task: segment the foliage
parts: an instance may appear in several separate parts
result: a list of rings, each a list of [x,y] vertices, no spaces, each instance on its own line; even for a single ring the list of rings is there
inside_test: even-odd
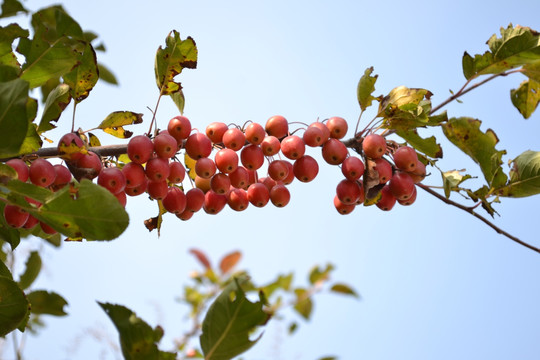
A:
[[[26,259],[24,272],[13,278],[13,252],[24,238],[35,235],[58,247],[62,239],[72,241],[106,241],[119,238],[130,222],[119,193],[92,181],[103,167],[122,169],[132,163],[145,164],[147,177],[149,158],[139,163],[129,154],[129,145],[102,147],[99,140],[90,130],[99,130],[121,139],[132,138],[133,133],[123,127],[143,123],[143,115],[129,110],[121,110],[111,113],[93,129],[75,131],[75,112],[77,104],[85,100],[100,80],[114,84],[118,83],[112,72],[96,59],[103,46],[93,44],[98,35],[84,30],[61,6],[55,5],[30,14],[30,31],[14,23],[0,28],[0,131],[0,207],[4,215],[0,220],[0,238],[3,244],[0,271],[0,335],[38,328],[41,315],[65,316],[66,299],[53,291],[32,289],[43,263],[38,251],[31,252]],[[323,142],[312,147],[321,148],[327,164],[340,165],[354,150],[367,169],[351,182],[362,189],[348,204],[337,194],[336,209],[346,215],[356,207],[376,205],[388,211],[393,205],[383,207],[387,186],[375,156],[371,156],[366,148],[370,134],[384,137],[384,149],[379,158],[391,165],[390,182],[401,174],[421,177],[411,189],[422,189],[448,203],[468,212],[507,237],[535,251],[540,250],[504,232],[475,210],[480,204],[489,216],[496,214],[495,205],[505,197],[518,198],[540,194],[540,151],[528,149],[509,162],[513,166],[507,174],[502,166],[506,149],[498,149],[499,138],[492,129],[483,130],[483,120],[465,116],[449,117],[442,107],[495,78],[520,72],[528,78],[510,93],[512,103],[525,119],[529,118],[540,102],[540,35],[531,28],[509,25],[487,41],[488,50],[482,54],[464,54],[462,60],[465,85],[436,107],[432,102],[432,93],[427,89],[398,86],[383,95],[375,95],[377,76],[373,67],[366,69],[357,86],[360,117],[351,139],[343,139],[349,125],[330,125],[335,118],[323,120],[323,127],[331,130],[332,142],[346,149],[342,160],[337,161],[334,153],[327,159]],[[193,277],[194,284],[185,287],[181,301],[189,305],[193,326],[178,342],[173,352],[158,350],[164,329],[150,326],[124,305],[99,303],[118,329],[123,356],[127,359],[175,359],[179,351],[188,357],[203,357],[207,359],[230,359],[248,350],[264,334],[259,330],[284,307],[291,307],[301,319],[310,320],[314,306],[313,295],[323,290],[359,298],[355,290],[341,282],[329,284],[333,265],[312,268],[306,286],[293,286],[293,274],[282,274],[266,285],[256,286],[245,271],[233,272],[242,254],[238,251],[227,254],[214,269],[205,253],[197,249],[190,249],[205,270]],[[157,150],[160,133],[155,115],[162,95],[169,95],[182,115],[185,101],[182,86],[177,77],[183,70],[197,68],[198,50],[192,37],[183,38],[173,29],[156,51],[154,68],[158,98],[149,129],[144,135]],[[11,159],[22,159],[27,165],[36,163],[38,158],[63,159],[74,178],[60,185],[50,182],[45,187],[22,178],[13,166],[4,164]],[[435,136],[423,138],[419,129],[438,130],[452,144],[476,163],[483,178],[480,188],[466,188],[475,174],[457,170],[439,169],[437,162],[443,157],[443,148]],[[196,212],[172,211],[167,196],[171,192],[184,194],[183,177],[178,182],[169,181],[166,195],[153,196],[158,214],[144,223],[149,230],[160,229],[164,213],[172,212],[185,221]],[[54,148],[42,147],[46,133],[54,128],[71,101],[74,109],[72,131],[77,137]],[[200,189],[196,169],[198,159],[209,157],[190,152],[188,135],[176,139],[171,157],[187,171],[189,179]],[[427,167],[440,173],[443,195],[421,182],[427,173],[404,170],[398,163],[398,151],[403,148],[414,149],[414,168]],[[286,152],[285,145],[292,137],[290,129],[280,134],[267,123],[264,134],[277,137],[282,154],[295,161],[304,156]],[[18,0],[2,2],[0,18],[29,13]],[[16,227],[5,215],[14,209],[26,216],[25,221]],[[233,147],[223,138],[209,141],[210,152]],[[79,160],[91,153],[98,159],[99,169],[80,165]],[[376,113],[363,129],[359,129],[361,117],[370,109]],[[410,205],[414,200],[412,190],[405,198],[397,199],[402,205]],[[451,199],[456,193],[473,204],[466,206]],[[244,136],[235,152],[251,146]],[[205,212],[213,214],[221,211],[205,203]],[[248,133],[245,125],[233,127],[240,133]],[[298,323],[294,320],[288,325],[291,332],[297,329]],[[391,196],[398,197],[396,187],[390,183]],[[311,181],[312,177],[303,177],[295,173],[299,181]],[[256,207],[263,206],[269,201],[258,202],[249,200]],[[174,135],[175,127],[168,127],[168,134]],[[195,337],[199,338],[200,346],[192,344]],[[33,98],[39,89],[42,99]],[[225,195],[220,200],[225,207]],[[32,226],[24,227],[32,219]]]

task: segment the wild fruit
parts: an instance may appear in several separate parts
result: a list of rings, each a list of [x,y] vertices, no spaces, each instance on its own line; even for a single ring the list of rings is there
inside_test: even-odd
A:
[[[147,162],[152,156],[154,148],[154,145],[151,139],[146,136],[142,135],[137,135],[129,140],[127,147],[127,154],[131,161],[139,164],[143,164]]]
[[[284,117],[279,115],[271,116],[267,121],[265,125],[265,130],[269,135],[274,136],[279,139],[284,137],[289,133],[288,126],[288,121]]]
[[[368,134],[364,139],[362,143],[362,148],[366,156],[373,159],[377,159],[382,157],[386,151],[386,139],[382,136],[378,134]]]
[[[181,144],[183,140],[187,139],[191,131],[191,124],[188,118],[184,116],[175,116],[168,122],[167,130],[170,135],[175,138],[178,144]]]
[[[418,162],[418,158],[416,152],[413,148],[406,146],[401,146],[395,151],[393,155],[394,163],[398,169],[409,172],[414,172],[416,168]]]
[[[304,156],[295,161],[293,165],[293,173],[297,179],[303,182],[309,182],[313,180],[318,174],[319,168],[317,161],[312,157],[308,155],[304,155]]]
[[[29,170],[29,177],[31,182],[35,185],[42,187],[47,187],[53,183],[56,177],[56,173],[52,164],[48,161],[42,158],[38,158],[31,163]]]
[[[330,137],[337,139],[342,139],[346,134],[348,130],[348,125],[345,119],[344,119],[340,117],[330,117],[326,123],[326,125],[328,128],[330,132]]]
[[[330,138],[327,142],[325,142],[322,148],[322,155],[325,161],[329,164],[334,165],[338,165],[342,163],[348,155],[348,151],[346,146],[340,141],[334,138]]]

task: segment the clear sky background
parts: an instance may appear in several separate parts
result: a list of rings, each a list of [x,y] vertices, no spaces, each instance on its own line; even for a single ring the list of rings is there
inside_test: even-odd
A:
[[[186,223],[166,215],[160,238],[144,229],[143,220],[156,215],[155,205],[144,197],[127,199],[131,225],[119,239],[106,243],[66,243],[58,250],[45,246],[44,269],[34,287],[60,292],[69,301],[68,318],[44,318],[48,326],[40,336],[26,338],[25,359],[120,359],[107,342],[118,343],[116,329],[95,301],[124,304],[152,325],[161,324],[165,330],[162,349],[169,350],[173,339],[189,329],[186,308],[174,301],[188,282],[188,272],[201,268],[187,251],[194,246],[207,252],[215,263],[224,253],[238,249],[245,255],[239,267],[249,270],[255,282],[266,283],[281,273],[296,272],[295,285],[307,284],[305,275],[314,264],[335,263],[334,280],[351,284],[363,299],[323,294],[316,297],[313,317],[292,336],[286,336],[286,322],[272,321],[258,344],[244,355],[244,359],[313,360],[324,355],[334,355],[344,360],[503,359],[539,359],[540,349],[540,256],[502,236],[473,217],[420,191],[416,204],[386,213],[374,207],[357,209],[348,216],[339,216],[332,204],[336,185],[341,179],[340,169],[320,162],[320,176],[308,184],[291,184],[292,201],[284,210],[269,206],[238,213],[228,209],[216,216],[199,213]],[[195,39],[199,50],[198,68],[180,74],[186,97],[185,114],[200,131],[213,121],[242,124],[249,119],[262,124],[272,115],[281,114],[291,121],[311,122],[333,116],[343,116],[353,129],[360,110],[355,97],[357,81],[367,67],[374,66],[378,78],[375,95],[385,94],[398,85],[427,88],[433,92],[433,104],[440,103],[465,83],[460,64],[463,52],[484,53],[488,38],[511,22],[540,30],[540,2],[533,0],[517,0],[506,6],[494,1],[370,1],[106,1],[69,1],[63,6],[85,29],[97,32],[109,50],[97,58],[113,70],[120,82],[119,88],[100,83],[77,109],[77,127],[93,128],[112,111],[127,110],[145,113],[145,124],[130,129],[139,134],[145,132],[158,96],[153,69],[155,52],[172,28]],[[508,149],[504,163],[528,149],[540,151],[540,112],[525,121],[510,102],[509,91],[525,79],[520,74],[495,80],[445,108],[451,116],[470,116],[483,120],[482,129],[492,128],[500,137],[499,149]],[[494,223],[516,236],[538,246],[539,196],[523,199],[502,199]],[[478,168],[461,153],[450,148],[441,133],[434,133],[446,151],[440,166],[447,170],[467,168],[471,174],[480,175]],[[169,99],[163,99],[157,114],[160,127],[179,112]],[[58,138],[70,129],[70,109],[49,137]],[[47,1],[25,1],[32,11],[48,5]],[[122,142],[106,134],[98,135],[104,144]],[[440,185],[440,178],[435,171],[425,184]],[[19,247],[21,253],[41,244],[30,242]],[[8,347],[1,358],[12,359],[14,354]],[[95,334],[103,335],[107,340],[95,341]],[[320,156],[313,148],[309,154]]]

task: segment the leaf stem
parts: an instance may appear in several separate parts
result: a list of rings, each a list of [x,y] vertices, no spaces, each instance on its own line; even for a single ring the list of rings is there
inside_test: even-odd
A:
[[[159,106],[160,101],[163,95],[162,91],[160,91],[160,95],[159,96],[154,110],[152,113],[153,115],[151,120],[150,125],[148,132],[148,134],[149,136],[152,132],[152,128],[154,124],[156,116],[157,110]],[[157,128],[157,125],[156,126]]]
[[[421,188],[432,195],[449,205],[454,206],[472,215],[483,222],[494,230],[498,233],[505,236],[521,245],[530,249],[540,254],[540,248],[535,247],[525,242],[503,230],[479,214],[475,212],[473,208],[464,206],[445,197],[433,190],[429,187],[425,185],[421,184],[416,184]]]

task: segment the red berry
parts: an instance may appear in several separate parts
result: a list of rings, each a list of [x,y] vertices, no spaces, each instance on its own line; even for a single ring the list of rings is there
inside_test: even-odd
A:
[[[126,180],[126,187],[135,187],[140,185],[144,182],[146,177],[144,169],[140,164],[133,162],[129,162],[123,166],[122,171]]]
[[[145,178],[142,183],[136,186],[132,187],[126,187],[124,190],[125,193],[130,196],[137,196],[142,194],[146,192],[147,190],[148,185],[149,181]]]
[[[197,188],[193,188],[186,192],[186,206],[184,211],[197,212],[203,207],[205,196],[204,192],[201,189]]]
[[[151,139],[146,136],[142,135],[137,135],[129,140],[127,147],[127,154],[131,161],[139,164],[143,164],[147,162],[152,156],[154,148],[154,145]]]
[[[386,139],[382,136],[378,134],[368,134],[364,139],[362,143],[362,148],[366,156],[373,159],[381,158],[385,154],[386,150]]]
[[[414,203],[416,199],[417,195],[417,191],[415,186],[413,193],[408,199],[403,200],[399,199],[397,199],[397,201],[400,205],[407,206],[408,206]]]
[[[225,147],[237,151],[241,149],[245,145],[246,139],[244,133],[240,129],[236,128],[231,128],[226,131],[223,135],[222,141]]]
[[[212,143],[210,139],[205,135],[201,133],[197,132],[189,136],[186,141],[185,145],[185,149],[187,153],[192,159],[196,160],[204,157],[208,157],[212,151]]]
[[[151,198],[157,200],[161,200],[167,195],[168,191],[168,185],[166,180],[161,180],[163,181],[148,181],[147,186],[147,192]]]
[[[182,190],[177,187],[170,187],[168,190],[167,195],[163,198],[162,203],[164,207],[168,212],[176,214],[180,214],[185,210],[186,206],[186,196]]]
[[[176,153],[178,149],[178,144],[175,138],[170,135],[166,133],[161,133],[155,137],[153,141],[154,145],[154,150],[157,156],[163,158],[169,159],[173,157]]]
[[[264,155],[267,156],[272,156],[278,154],[280,150],[280,142],[278,138],[274,136],[266,136],[260,145]]]
[[[268,188],[264,184],[260,183],[256,183],[249,186],[247,191],[247,195],[249,202],[253,205],[257,207],[264,207],[268,202],[270,198],[270,194]]]
[[[250,180],[249,171],[245,168],[243,166],[239,166],[236,170],[229,174],[230,182],[231,180],[231,185],[236,188],[247,189],[247,188],[250,184]]]
[[[375,161],[375,165],[374,170],[378,171],[379,179],[379,184],[384,184],[388,182],[392,176],[393,174],[393,170],[391,165],[388,161],[383,158],[373,160]]]
[[[62,136],[58,143],[58,150],[60,157],[66,160],[71,161],[76,161],[80,159],[86,152],[85,144],[78,134],[71,132],[73,133],[68,133]]]
[[[313,126],[309,126],[305,131],[303,135],[303,140],[305,144],[311,147],[317,147],[322,145],[324,141],[323,140],[323,132],[319,127]]]
[[[215,163],[212,159],[208,158],[201,158],[196,161],[195,166],[195,173],[202,178],[206,179],[210,179],[216,172],[217,168]]]
[[[389,182],[389,187],[392,193],[396,199],[404,201],[409,199],[412,195],[415,189],[415,185],[413,180],[407,173],[398,171],[392,177]]]
[[[127,199],[126,194],[124,191],[114,194],[114,195],[122,206],[125,207],[127,203]]]
[[[181,220],[186,221],[192,218],[194,212],[189,211],[185,210],[185,211],[179,214],[176,214],[177,217]]]
[[[40,222],[40,226],[41,228],[46,234],[53,235],[57,233],[57,231],[53,228],[47,224],[43,222]]]
[[[286,165],[288,169],[288,173],[287,177],[282,180],[281,180],[285,186],[289,184],[292,183],[295,177],[294,171],[293,164],[287,161],[283,160],[282,160]]]
[[[262,142],[266,135],[266,133],[264,129],[261,124],[255,123],[250,123],[245,129],[245,136],[247,141],[254,145],[258,145]]]
[[[169,163],[169,159],[159,158],[161,157],[156,157],[147,161],[145,168],[145,173],[147,177],[150,181],[163,181],[167,179],[170,173]]]
[[[217,144],[222,142],[223,134],[228,130],[228,126],[225,123],[221,122],[213,122],[206,127],[206,131],[205,132],[207,136],[213,143]]]
[[[322,132],[322,144],[324,144],[330,137],[330,131],[326,125],[324,123],[320,122],[314,122],[308,127],[315,127],[321,130]]]
[[[246,190],[242,189],[234,188],[227,194],[227,202],[230,208],[236,211],[243,211],[249,206],[249,202]]]
[[[336,209],[340,214],[345,215],[349,214],[350,213],[355,209],[356,205],[352,204],[346,204],[342,203],[336,195],[334,198],[334,205]]]
[[[426,174],[426,166],[419,160],[418,160],[414,171],[410,172],[408,172],[411,177],[415,183],[420,183],[425,178]]]
[[[326,142],[325,142],[322,148],[322,155],[325,161],[329,164],[334,165],[338,165],[342,163],[348,155],[348,151],[345,145],[339,140],[331,138]]]
[[[274,206],[279,207],[283,207],[287,205],[289,203],[290,199],[290,193],[288,189],[284,185],[278,184],[277,183],[270,191],[270,199]]]
[[[258,183],[265,185],[269,192],[275,185],[276,187],[277,183],[277,182],[271,178],[269,177],[263,177],[258,180]]]
[[[295,161],[293,165],[293,170],[295,177],[299,180],[303,182],[309,182],[313,180],[318,174],[319,168],[317,161],[312,157],[308,155],[304,155],[304,156]]]
[[[104,187],[114,194],[118,194],[120,192],[124,191],[126,184],[126,179],[123,172],[119,169],[115,167],[107,168],[102,170],[98,177],[97,182],[99,185]]]
[[[76,163],[76,167],[86,169],[89,171],[85,174],[85,178],[92,179],[98,176],[102,169],[102,164],[101,159],[95,152],[88,151],[88,153],[79,159]]]
[[[268,175],[273,179],[276,181],[283,181],[289,174],[289,167],[284,160],[275,160],[271,162],[270,163],[268,167]]]
[[[290,135],[286,137],[281,141],[281,150],[284,156],[292,160],[295,160],[301,157],[305,154],[305,144],[303,140],[299,137],[295,135]]]
[[[280,139],[286,136],[289,132],[288,127],[288,122],[283,116],[277,115],[269,118],[265,125],[265,129],[268,134],[277,138]]]
[[[415,150],[413,148],[406,146],[401,146],[395,151],[393,155],[394,163],[398,169],[409,172],[414,172],[418,161],[418,157]]]
[[[381,197],[376,204],[377,207],[382,210],[386,211],[390,211],[394,206],[396,202],[396,198],[395,197],[392,193],[388,185],[386,185],[382,188],[381,193]]]
[[[14,169],[17,173],[17,177],[19,181],[25,182],[28,180],[29,176],[29,168],[28,166],[23,160],[19,159],[11,159],[6,162],[6,165],[8,165]]]
[[[349,205],[356,204],[359,199],[361,195],[361,188],[359,184],[355,181],[344,179],[337,184],[336,191],[336,195],[342,203]]]
[[[38,158],[31,163],[29,170],[29,177],[32,183],[35,185],[43,187],[47,187],[53,183],[56,177],[56,173],[52,164],[48,161],[42,158]]]
[[[238,163],[239,159],[237,154],[233,149],[225,148],[220,150],[215,154],[214,161],[217,169],[224,173],[228,174],[234,171],[238,167]]]
[[[218,194],[212,191],[208,191],[205,195],[205,200],[203,208],[206,213],[214,215],[222,211],[226,204],[227,204],[227,200],[226,196],[222,194]]]
[[[231,186],[231,183],[229,178],[226,174],[222,173],[218,173],[214,175],[210,181],[210,185],[212,190],[216,193],[219,194],[226,194],[229,190]]]
[[[349,180],[357,180],[364,174],[365,168],[364,164],[360,158],[353,156],[349,156],[343,161],[341,169],[344,176]]]
[[[260,168],[264,163],[264,154],[261,148],[257,145],[250,145],[243,148],[240,155],[241,159],[242,165],[249,170],[256,170]]]
[[[171,119],[168,124],[167,130],[170,135],[175,138],[178,144],[182,143],[183,140],[188,138],[188,137],[191,132],[191,124],[188,118],[184,116],[176,116]]]
[[[208,192],[211,188],[211,179],[206,179],[201,177],[197,175],[195,178],[195,187],[201,189],[204,193]]]
[[[21,228],[28,221],[29,217],[29,213],[28,213],[16,205],[6,204],[3,211],[5,220],[8,225],[14,228]]]
[[[59,189],[70,183],[72,179],[72,175],[68,168],[63,165],[59,164],[56,164],[53,166],[56,174],[55,179],[52,185],[55,189]]]
[[[182,182],[184,180],[186,172],[184,165],[179,162],[175,161],[173,161],[169,163],[169,172],[168,181],[174,184],[178,184]]]
[[[330,132],[330,137],[338,139],[342,139],[346,134],[348,130],[348,125],[345,119],[344,119],[340,117],[332,117],[327,121],[326,125],[328,128]]]

